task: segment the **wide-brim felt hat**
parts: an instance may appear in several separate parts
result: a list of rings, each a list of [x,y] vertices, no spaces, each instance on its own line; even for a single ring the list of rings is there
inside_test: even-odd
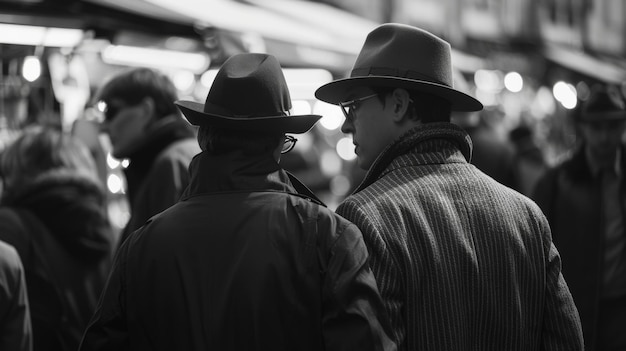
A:
[[[252,53],[236,54],[226,60],[218,72],[208,94],[204,104],[192,101],[177,101],[176,104],[186,118],[191,124],[200,126],[205,125],[221,129],[265,133],[286,133],[299,134],[309,131],[321,117],[320,115],[288,115],[292,106],[288,87],[278,60],[273,55]]]
[[[606,86],[594,86],[592,89],[588,98],[583,104],[579,119],[580,121],[589,123],[616,120],[626,120],[626,103],[618,91],[609,90]]]
[[[350,95],[351,90],[357,87],[379,87],[400,88],[427,93],[443,98],[450,102],[452,111],[477,111],[482,110],[483,106],[477,99],[453,87],[453,77],[451,59],[451,48],[449,43],[427,31],[408,25],[393,23],[388,23],[379,26],[369,33],[357,58],[349,77],[333,81],[322,86],[316,90],[315,95],[318,99],[333,104],[337,104],[353,99]]]

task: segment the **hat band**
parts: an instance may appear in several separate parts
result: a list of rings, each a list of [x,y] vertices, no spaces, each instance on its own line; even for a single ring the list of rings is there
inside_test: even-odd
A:
[[[439,80],[432,77],[413,70],[402,70],[398,68],[384,67],[366,67],[364,68],[357,68],[353,69],[351,73],[351,77],[366,76],[372,75],[379,76],[386,76],[410,79],[431,82],[450,87],[450,84]]]
[[[213,114],[227,117],[238,118],[261,117],[289,116],[289,112],[281,111],[273,112],[261,115],[259,114],[235,114],[232,110],[211,102],[206,102],[204,109],[204,113]]]

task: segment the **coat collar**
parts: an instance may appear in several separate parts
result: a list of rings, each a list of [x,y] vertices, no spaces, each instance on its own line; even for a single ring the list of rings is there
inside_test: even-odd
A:
[[[390,144],[377,158],[367,173],[364,179],[354,193],[357,193],[373,183],[383,175],[396,168],[401,166],[402,161],[400,156],[410,153],[417,162],[423,164],[442,163],[456,157],[460,152],[463,157],[459,157],[466,162],[471,161],[472,149],[472,144],[469,135],[461,128],[455,124],[444,122],[431,123],[423,124],[412,129]]]
[[[289,193],[310,199],[319,204],[324,205],[311,191],[294,176],[282,169],[270,154],[248,155],[236,151],[225,154],[213,155],[206,152],[201,152],[192,159],[190,166],[190,184],[182,195],[183,199],[199,194],[229,192],[273,191]]]

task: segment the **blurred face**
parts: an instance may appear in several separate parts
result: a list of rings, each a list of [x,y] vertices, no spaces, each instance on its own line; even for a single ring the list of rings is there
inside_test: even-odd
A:
[[[394,140],[395,136],[393,121],[389,116],[390,104],[383,104],[378,96],[373,90],[366,88],[358,88],[351,93],[350,101],[343,103],[344,114],[347,115],[341,129],[343,133],[352,135],[357,161],[360,168],[368,170],[381,152]]]
[[[602,160],[608,159],[611,160],[613,159],[617,150],[621,144],[623,135],[626,128],[626,121],[620,120],[616,121],[598,121],[590,123],[581,123],[580,127],[582,135],[585,140],[588,151],[592,156]]]
[[[107,106],[105,114],[105,120],[102,125],[102,131],[108,134],[111,142],[113,156],[117,158],[125,158],[135,152],[144,134],[151,122],[153,118],[151,111],[146,108],[145,100],[135,105],[129,105],[121,100],[112,100]]]

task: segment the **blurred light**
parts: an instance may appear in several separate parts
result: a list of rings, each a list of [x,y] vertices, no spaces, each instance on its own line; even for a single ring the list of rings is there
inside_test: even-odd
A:
[[[26,56],[23,63],[22,72],[23,77],[28,81],[32,82],[39,78],[41,74],[41,62],[37,56]]]
[[[311,110],[312,110],[311,106],[309,102],[304,100],[295,100],[293,101],[292,102],[292,106],[291,115],[307,115],[311,114]]]
[[[353,160],[357,157],[354,151],[355,151],[352,138],[348,137],[344,137],[338,141],[336,147],[336,151],[340,158],[344,160],[349,161]]]
[[[322,115],[320,122],[321,126],[328,130],[337,130],[343,124],[344,118],[339,106],[334,105],[326,103],[322,101],[316,101],[313,108],[313,113],[318,115]]]
[[[122,160],[121,164],[123,168],[127,168],[128,167],[130,163],[129,159],[126,159]]]
[[[342,164],[341,160],[334,151],[330,150],[325,150],[322,154],[320,158],[320,168],[322,173],[326,176],[335,176],[341,172]]]
[[[503,86],[502,72],[495,70],[488,70],[482,69],[475,72],[474,77],[474,81],[477,88],[489,92],[498,92],[502,90]]]
[[[343,196],[347,194],[350,190],[351,186],[351,182],[349,178],[343,175],[337,175],[331,179],[330,184],[330,191],[336,196]]]
[[[534,102],[531,106],[531,112],[533,116],[537,116],[540,118],[542,118],[549,115],[553,115],[555,113],[556,109],[555,101],[553,95],[547,87],[543,86],[538,89]]]
[[[577,95],[576,88],[572,85],[568,83],[562,81],[558,81],[553,87],[553,94],[556,100],[560,102],[566,109],[572,109],[576,107],[577,103]]]
[[[179,70],[172,76],[172,80],[177,89],[184,92],[190,90],[194,84],[195,80],[195,76],[192,72],[185,70]]]
[[[109,216],[113,225],[118,228],[124,228],[128,222],[130,218],[130,213],[127,208],[127,205],[123,205],[120,203],[113,201],[109,203]]]
[[[107,104],[106,106],[106,102],[102,101],[99,101],[96,105],[97,110],[102,113],[105,111]]]
[[[123,191],[123,184],[122,180],[118,175],[114,174],[110,174],[107,179],[107,186],[110,192],[115,194],[124,192]]]
[[[211,69],[204,72],[201,76],[200,81],[202,85],[208,88],[210,88],[219,70],[215,69]]]
[[[110,169],[114,169],[118,167],[120,165],[120,161],[116,159],[109,153],[107,153],[106,162],[108,166]]]
[[[290,93],[292,100],[315,100],[314,92],[319,87],[331,81],[333,77],[331,73],[324,69],[299,69],[285,68],[283,71]]]
[[[209,67],[210,61],[209,56],[205,54],[151,48],[117,45],[119,46],[111,45],[102,50],[102,58],[105,63],[132,66],[147,66],[157,68],[184,69],[188,70],[194,73],[199,73],[203,72]]]
[[[59,47],[73,47],[79,44],[83,37],[83,31],[78,29],[60,28],[51,28],[36,26],[5,24],[0,24],[0,43],[24,45]]]
[[[480,89],[476,91],[476,97],[483,105],[488,106],[494,106],[498,104],[497,97],[495,96],[497,95],[492,92],[486,91]]]
[[[510,72],[505,75],[504,80],[504,84],[506,88],[510,91],[515,93],[521,91],[523,87],[523,78],[519,73],[515,72]]]

